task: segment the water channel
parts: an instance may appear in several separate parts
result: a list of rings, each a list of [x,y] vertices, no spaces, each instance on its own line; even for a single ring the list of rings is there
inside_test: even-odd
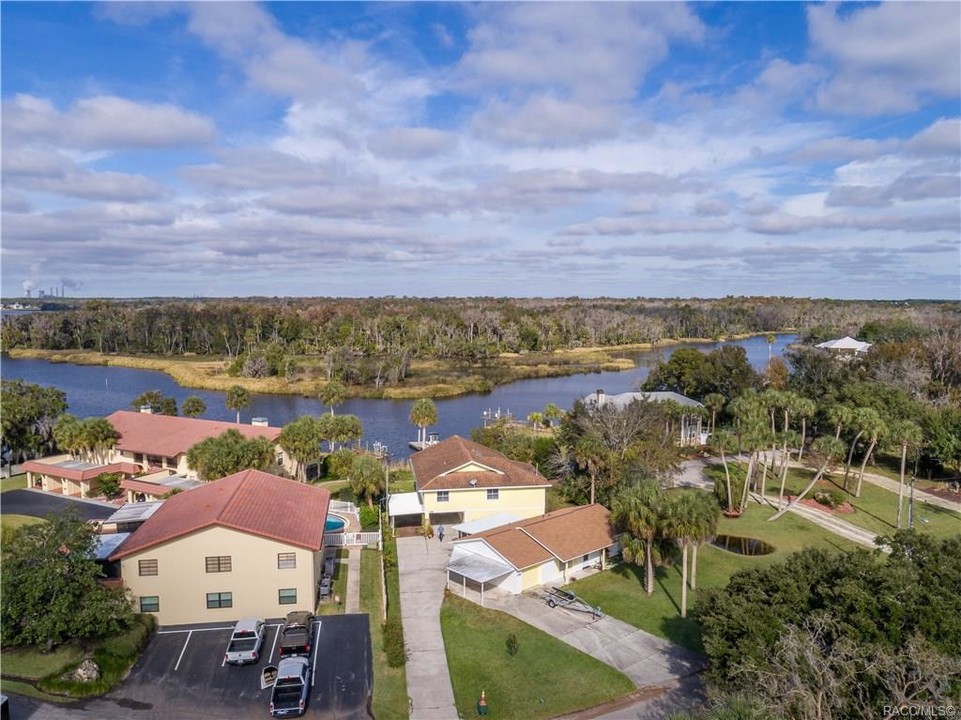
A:
[[[70,412],[80,417],[105,416],[119,409],[129,409],[132,400],[145,391],[157,390],[176,399],[179,407],[187,396],[195,395],[203,399],[207,406],[206,419],[235,420],[235,412],[226,408],[222,392],[182,388],[164,373],[115,367],[75,365],[38,360],[3,357],[1,370],[3,379],[19,379],[46,386],[56,386],[66,393]],[[600,388],[611,394],[634,390],[647,376],[651,365],[658,359],[665,359],[683,345],[633,355],[635,369],[519,381],[497,387],[488,394],[475,394],[437,400],[438,424],[428,429],[444,438],[457,434],[468,438],[472,429],[482,425],[485,411],[511,413],[515,418],[525,419],[530,412],[541,410],[550,402],[566,410],[578,399]],[[408,421],[412,400],[350,399],[335,408],[337,413],[357,415],[363,423],[365,445],[380,442],[388,446],[392,458],[409,456],[408,441],[416,439],[417,429]],[[272,426],[281,426],[304,414],[319,414],[328,410],[317,399],[298,396],[253,394],[251,407],[241,412],[242,422],[249,422],[251,417],[266,417]],[[797,338],[792,334],[778,334],[771,349],[763,336],[722,343],[706,343],[693,346],[706,353],[724,344],[743,346],[752,365],[759,370],[767,364],[770,350],[777,357]]]

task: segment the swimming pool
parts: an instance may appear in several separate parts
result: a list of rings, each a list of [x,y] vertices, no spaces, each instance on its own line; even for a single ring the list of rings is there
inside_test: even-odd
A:
[[[339,532],[343,531],[347,523],[344,519],[337,515],[329,514],[327,517],[325,524],[325,532]]]

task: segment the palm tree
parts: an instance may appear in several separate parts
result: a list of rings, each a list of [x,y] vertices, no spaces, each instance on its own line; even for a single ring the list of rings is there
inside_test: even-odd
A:
[[[580,469],[586,471],[590,479],[590,505],[595,504],[597,479],[599,474],[608,466],[609,450],[600,437],[595,433],[588,433],[580,437],[573,449],[573,454],[575,462]]]
[[[623,531],[627,537],[628,542],[622,539],[626,560],[637,564],[643,554],[645,569],[645,589],[648,597],[652,596],[654,589],[653,546],[658,534],[660,521],[660,507],[664,496],[656,480],[646,479],[624,489],[614,498],[612,505],[611,520],[615,527]],[[643,545],[642,552],[636,552],[635,541]]]
[[[681,548],[682,564],[681,617],[686,617],[687,605],[688,573],[688,549],[691,543],[691,539],[698,534],[698,503],[693,492],[680,492],[670,496],[663,508],[661,516],[661,532],[664,537],[674,540]]]
[[[850,468],[852,464],[854,454],[857,443],[866,432],[872,430],[881,420],[877,412],[873,408],[867,407],[857,407],[852,414],[852,425],[857,431],[850,445],[845,468],[843,488],[847,492]]]
[[[350,471],[350,485],[356,496],[365,498],[369,508],[373,508],[373,498],[383,492],[385,485],[385,474],[382,464],[373,456],[366,454],[356,456],[353,460]]]
[[[304,473],[306,465],[318,459],[320,454],[320,444],[323,438],[320,424],[318,420],[312,416],[305,415],[299,417],[283,427],[277,439],[278,444],[288,453],[295,464],[295,471],[298,479],[306,481]]]
[[[527,418],[533,427],[537,428],[541,426],[544,420],[544,414],[538,411],[533,411],[529,413]]]
[[[329,438],[333,447],[335,443],[346,443],[359,440],[363,435],[363,428],[361,420],[355,415],[349,414],[330,418],[330,433]]]
[[[72,414],[67,413],[58,418],[51,432],[59,450],[70,454],[71,458],[77,459],[83,447],[82,426],[81,421]]]
[[[843,428],[851,424],[853,417],[853,409],[847,405],[839,404],[833,404],[827,408],[826,414],[828,419],[835,427],[835,439],[839,439]]]
[[[250,407],[251,401],[250,394],[245,387],[234,385],[227,390],[225,400],[226,408],[236,410],[236,423],[240,424],[240,411]]]
[[[843,457],[844,449],[844,443],[838,439],[830,436],[822,436],[816,440],[812,446],[812,452],[816,455],[820,456],[822,463],[810,482],[795,499],[783,508],[777,511],[768,521],[776,520],[801,501],[820,480],[830,467]]]
[[[887,426],[881,418],[876,412],[875,417],[871,419],[864,432],[869,436],[869,446],[862,460],[855,492],[855,496],[860,498],[863,478],[866,466],[872,454],[878,443],[879,439],[887,433]]]
[[[716,415],[724,406],[726,402],[725,396],[719,393],[708,393],[703,399],[703,403],[710,412],[711,414],[710,431],[713,434],[715,430]]]
[[[717,534],[717,529],[720,516],[720,508],[713,496],[705,492],[700,491],[695,496],[696,522],[695,531],[691,538],[692,550],[691,573],[691,581],[690,586],[691,590],[696,590],[697,551],[700,544],[712,540]]]
[[[430,398],[422,398],[415,401],[411,409],[409,418],[412,424],[419,428],[418,435],[418,442],[426,443],[427,439],[427,427],[436,423],[438,419],[438,414],[436,405]]]
[[[329,379],[320,391],[318,396],[321,402],[330,407],[330,415],[334,416],[334,407],[342,403],[346,397],[346,388],[344,384],[336,379]]]
[[[902,526],[903,508],[904,483],[907,453],[909,447],[917,448],[923,440],[923,431],[917,424],[911,421],[901,421],[892,425],[890,436],[891,440],[900,446],[901,454],[898,499],[898,505],[896,527],[900,530]]]
[[[726,510],[730,512],[743,512],[743,507],[736,507],[732,495],[732,489],[730,473],[730,469],[727,460],[727,453],[736,447],[736,441],[732,433],[727,430],[721,430],[711,435],[711,446],[720,452],[723,467],[725,473],[726,495],[727,505]]]
[[[795,413],[801,420],[801,432],[799,444],[798,457],[799,463],[803,458],[803,454],[806,441],[806,425],[808,418],[813,417],[816,411],[816,406],[813,400],[801,396],[797,396],[794,409]]]
[[[564,411],[559,408],[560,407],[553,403],[548,403],[543,410],[543,416],[548,422],[550,426],[553,426],[554,421],[564,417]]]
[[[193,418],[197,417],[205,413],[207,408],[205,403],[199,396],[188,396],[183,402],[181,410],[183,416]]]

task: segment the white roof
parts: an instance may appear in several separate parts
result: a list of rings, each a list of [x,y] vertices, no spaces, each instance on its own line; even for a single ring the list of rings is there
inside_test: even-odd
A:
[[[94,547],[94,556],[96,560],[105,561],[132,533],[112,533],[114,534],[97,535]]]
[[[635,400],[647,402],[659,402],[672,401],[684,407],[704,407],[701,403],[678,393],[667,391],[637,392],[626,392],[614,395],[606,395],[601,391],[589,394],[582,399],[588,404],[598,404],[598,400],[602,398],[602,404],[612,404],[616,407],[623,408]]]
[[[512,566],[481,555],[469,552],[460,547],[455,547],[447,566],[447,570],[458,574],[480,583],[484,583],[511,573],[515,570]]]
[[[423,514],[424,509],[418,493],[414,492],[412,493],[403,493],[390,495],[388,502],[388,512],[389,516],[395,516],[415,514]]]
[[[499,513],[493,515],[451,526],[451,529],[468,535],[484,531],[493,528],[519,521],[520,517],[510,513]]]
[[[850,350],[856,352],[865,352],[873,345],[870,343],[859,341],[846,335],[845,337],[823,342],[816,345],[817,348],[821,348],[835,350]]]
[[[150,502],[127,503],[122,506],[113,514],[103,521],[106,524],[124,523],[129,522],[146,521],[163,504],[162,501],[152,501]]]

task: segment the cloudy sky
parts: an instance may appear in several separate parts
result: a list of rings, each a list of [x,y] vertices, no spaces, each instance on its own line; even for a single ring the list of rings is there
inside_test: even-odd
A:
[[[957,2],[860,4],[732,3],[244,3],[2,3],[2,294],[64,287],[68,296],[370,296],[668,296],[783,295],[849,298],[959,298],[961,266],[961,6]]]

